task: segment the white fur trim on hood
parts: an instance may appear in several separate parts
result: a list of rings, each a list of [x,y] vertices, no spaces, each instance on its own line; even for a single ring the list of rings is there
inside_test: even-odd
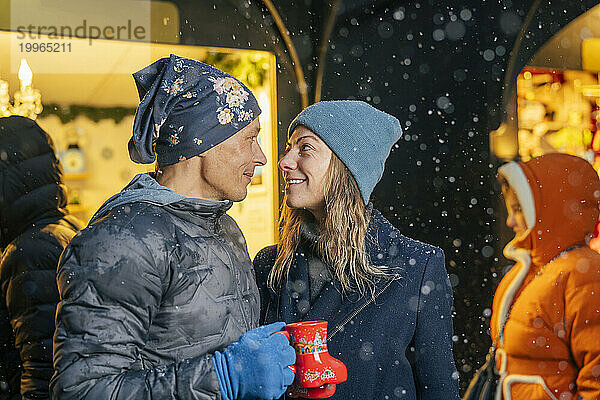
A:
[[[510,282],[501,299],[498,309],[498,314],[496,330],[500,336],[500,347],[504,346],[503,330],[509,316],[509,313],[516,294],[523,283],[527,275],[531,265],[531,260],[530,253],[526,250],[514,247],[511,240],[504,249],[503,252],[506,258],[516,261],[518,263],[512,268],[519,268],[518,272],[514,279]]]
[[[503,165],[498,169],[498,173],[506,179],[509,185],[515,192],[520,204],[527,224],[527,228],[531,230],[534,226],[536,221],[536,215],[535,204],[532,190],[525,174],[520,166],[517,162],[510,162]]]

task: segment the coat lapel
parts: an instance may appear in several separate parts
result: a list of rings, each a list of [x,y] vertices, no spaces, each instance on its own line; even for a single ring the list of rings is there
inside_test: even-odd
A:
[[[330,330],[347,320],[354,313],[373,299],[370,293],[360,296],[357,292],[352,292],[342,295],[341,284],[336,280],[325,286],[310,307],[310,297],[307,252],[304,247],[300,245],[294,259],[287,283],[281,291],[278,301],[280,306],[277,315],[279,319],[288,323],[310,320],[328,320]],[[380,243],[382,238],[391,239],[380,219],[380,215],[376,211],[367,235],[369,239],[366,244],[367,250],[372,262],[377,265],[393,266],[387,264],[391,261],[387,242]],[[376,286],[375,291],[376,296],[394,278],[386,278],[379,281]],[[298,310],[307,306],[311,308],[304,315]],[[381,254],[385,257],[377,256]]]
[[[341,293],[342,293],[341,287],[338,282],[334,280],[332,283],[327,284],[315,299],[310,309],[303,319],[306,320],[324,320],[329,321],[332,325],[336,320],[338,315],[344,303]]]
[[[345,323],[354,314],[358,312],[362,312],[362,308],[373,300],[370,291],[361,296],[357,292],[353,292],[341,295],[341,287],[337,284],[327,286],[331,290],[326,294],[325,289],[315,301],[312,308],[304,319],[307,320],[325,320],[329,321],[329,331],[331,332],[335,328]],[[375,289],[375,294],[378,295],[393,278],[386,278],[377,283]]]
[[[279,309],[277,313],[279,319],[289,323],[310,320],[326,320],[332,322],[340,311],[344,303],[342,300],[341,287],[336,280],[326,285],[310,307],[310,292],[309,284],[307,252],[300,245],[292,265],[287,282],[280,294],[278,301],[279,305]],[[305,307],[309,307],[306,313],[301,312]]]
[[[336,281],[326,285],[314,301],[307,313],[303,315],[299,312],[299,302],[303,302],[304,305],[309,304],[308,275],[307,267],[305,268],[306,286],[306,290],[298,295],[294,299],[294,293],[292,279],[288,280],[288,284],[282,291],[279,299],[280,309],[278,313],[278,319],[288,323],[313,320],[323,320],[328,321],[330,330],[343,323],[354,313],[372,300],[370,293],[362,296],[355,292],[347,293],[342,296],[342,290],[340,284]],[[377,283],[375,293],[378,294],[393,278],[386,278]],[[296,266],[302,265],[307,266],[307,262],[305,258],[300,256],[297,261]],[[293,276],[290,270],[290,278]]]
[[[308,268],[306,257],[299,247],[289,273],[288,279],[281,292],[279,301],[280,307],[278,314],[279,318],[287,323],[297,322],[303,320],[302,315],[299,310],[309,306],[310,302]]]

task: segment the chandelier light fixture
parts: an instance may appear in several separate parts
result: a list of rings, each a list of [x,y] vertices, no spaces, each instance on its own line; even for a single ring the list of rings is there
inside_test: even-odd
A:
[[[32,87],[33,73],[26,60],[22,58],[18,74],[20,82],[20,89],[14,95],[14,100],[11,102],[8,83],[0,78],[0,117],[15,115],[21,115],[35,120],[42,110],[41,95],[40,91]]]

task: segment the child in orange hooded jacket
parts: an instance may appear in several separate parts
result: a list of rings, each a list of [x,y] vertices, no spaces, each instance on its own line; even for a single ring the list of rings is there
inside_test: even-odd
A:
[[[518,261],[501,281],[494,295],[491,328],[492,339],[496,345],[496,364],[501,375],[495,399],[532,400],[600,399],[600,255],[586,246],[586,236],[592,232],[599,215],[600,183],[597,173],[588,162],[581,158],[564,154],[549,154],[521,163],[511,162],[498,169],[508,210],[507,225],[515,230],[516,236],[504,249],[505,256]]]

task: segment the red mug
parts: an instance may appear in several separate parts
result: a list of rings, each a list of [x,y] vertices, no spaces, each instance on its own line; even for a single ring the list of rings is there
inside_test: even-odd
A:
[[[296,377],[294,382],[288,390],[289,397],[322,398],[329,397],[335,393],[336,385],[347,380],[347,370],[344,364],[330,355],[327,348],[327,321],[305,321],[296,323],[288,324],[281,333],[285,334],[296,351],[296,364],[290,367],[295,373]]]
[[[304,398],[313,399],[327,398],[332,396],[335,392],[336,388],[336,383],[329,383],[319,387],[315,388],[306,388],[302,386],[298,386],[295,382],[288,388],[287,395],[293,398],[304,397]],[[291,339],[290,334],[286,331],[279,331],[275,333],[280,333],[285,335],[290,341]],[[288,368],[294,372],[294,375],[296,372],[296,365],[289,365]]]

